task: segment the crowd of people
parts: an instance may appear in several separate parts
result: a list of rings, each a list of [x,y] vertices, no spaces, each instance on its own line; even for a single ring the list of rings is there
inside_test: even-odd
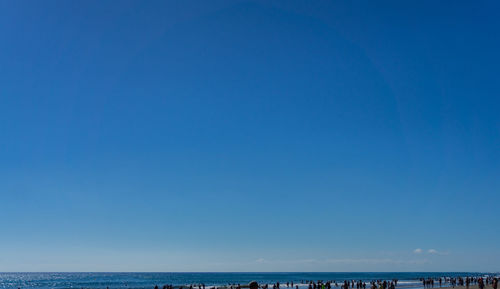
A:
[[[374,280],[370,281],[356,280],[346,280],[342,281],[330,280],[326,281],[320,280],[316,281],[310,280],[302,280],[298,283],[294,283],[293,281],[281,284],[277,282],[271,285],[267,284],[257,285],[259,289],[270,289],[270,285],[274,289],[280,289],[284,287],[294,289],[299,289],[299,284],[305,284],[310,289],[368,289],[395,289],[398,284],[397,278],[392,280]],[[478,285],[479,289],[485,289],[486,286],[490,286],[493,289],[498,289],[498,278],[493,276],[489,276],[485,277],[451,277],[429,278],[420,278],[424,289],[439,287],[453,287],[460,286],[468,288],[472,285]],[[196,285],[182,286],[164,285],[161,289],[206,289],[205,284],[198,284]],[[247,288],[249,286],[242,286],[239,284],[230,284],[226,286],[211,286],[206,288],[211,289],[240,289],[243,287]],[[159,287],[155,285],[154,289],[159,289]]]
[[[472,285],[478,285],[479,289],[484,289],[486,285],[491,285],[492,289],[497,289],[498,285],[498,277],[489,276],[487,277],[455,277],[453,278],[449,277],[445,277],[436,279],[428,278],[427,279],[423,278],[421,280],[424,288],[434,288],[435,282],[439,284],[439,288],[443,286],[443,282],[448,287],[464,286],[468,289]]]

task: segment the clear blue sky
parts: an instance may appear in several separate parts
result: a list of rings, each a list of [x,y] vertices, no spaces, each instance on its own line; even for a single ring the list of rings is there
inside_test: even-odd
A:
[[[498,1],[96,1],[0,1],[0,271],[500,271],[500,109],[500,22]]]

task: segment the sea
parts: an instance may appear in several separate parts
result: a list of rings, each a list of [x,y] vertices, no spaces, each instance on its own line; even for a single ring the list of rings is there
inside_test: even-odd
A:
[[[468,272],[436,272],[428,273],[424,272],[360,273],[348,273],[344,272],[332,273],[312,272],[302,273],[198,273],[67,273],[31,273],[0,273],[0,288],[28,289],[33,288],[48,289],[91,288],[98,289],[113,288],[126,289],[153,289],[155,285],[161,286],[168,284],[178,287],[193,284],[205,284],[207,289],[216,286],[223,286],[233,284],[247,284],[251,281],[256,281],[260,284],[273,284],[280,281],[282,289],[286,289],[286,282],[294,282],[294,286],[298,285],[300,289],[306,289],[305,280],[335,280],[339,283],[344,280],[362,280],[367,282],[373,280],[388,280],[399,279],[397,288],[422,288],[420,278],[480,276],[488,275],[488,273]]]

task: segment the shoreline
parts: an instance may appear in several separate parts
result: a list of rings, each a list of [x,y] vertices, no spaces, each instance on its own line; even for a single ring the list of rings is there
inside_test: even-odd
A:
[[[479,289],[477,282],[481,277],[485,282],[484,289],[493,289],[492,280],[499,277],[500,273],[453,273],[429,275],[424,279],[425,273],[337,273],[278,273],[274,274],[244,273],[208,273],[204,274],[196,273],[94,273],[85,273],[0,273],[0,288],[9,289],[67,289],[71,288],[94,289],[151,289],[155,288],[178,289],[248,289],[252,280],[258,283],[258,289],[383,289]],[[468,287],[463,283],[468,278],[473,281]],[[439,286],[439,279],[445,281]]]

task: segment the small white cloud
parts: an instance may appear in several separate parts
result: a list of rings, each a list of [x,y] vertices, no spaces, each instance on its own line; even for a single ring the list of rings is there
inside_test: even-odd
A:
[[[440,251],[433,249],[429,249],[427,252],[428,254],[439,255],[443,256],[451,254],[447,251]]]
[[[267,261],[263,258],[260,258],[254,261],[257,263],[264,263]]]
[[[420,254],[424,251],[420,248],[418,248],[413,251],[415,254]]]

